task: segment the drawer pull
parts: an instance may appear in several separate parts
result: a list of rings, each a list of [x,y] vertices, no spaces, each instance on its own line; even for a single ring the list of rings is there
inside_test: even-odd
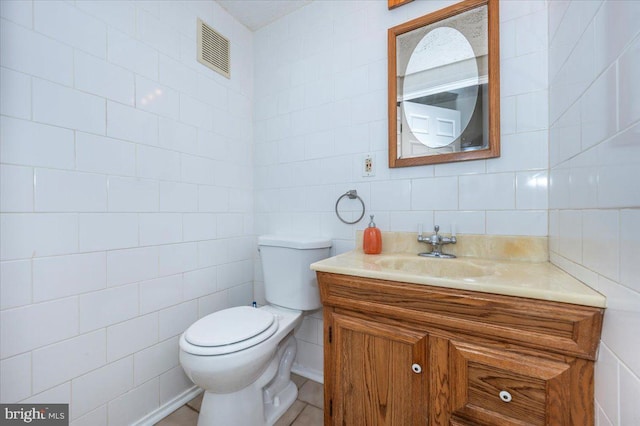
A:
[[[414,363],[411,368],[413,372],[418,374],[422,372],[422,369],[420,365],[416,363]]]
[[[511,394],[507,391],[501,391],[499,394],[500,399],[504,402],[509,403],[507,402],[511,402],[512,398]]]

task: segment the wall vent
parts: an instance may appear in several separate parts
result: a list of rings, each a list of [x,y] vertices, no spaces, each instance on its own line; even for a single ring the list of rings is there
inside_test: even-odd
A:
[[[230,79],[230,45],[229,40],[220,34],[200,19],[198,17],[197,22],[197,60],[202,64],[223,75]]]

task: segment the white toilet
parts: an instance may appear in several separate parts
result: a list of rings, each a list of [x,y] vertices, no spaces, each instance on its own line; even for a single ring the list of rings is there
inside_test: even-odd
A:
[[[291,406],[297,397],[297,388],[290,378],[291,367],[296,355],[296,341],[293,335],[294,328],[301,323],[303,311],[315,310],[321,307],[319,293],[315,273],[308,268],[311,263],[328,257],[331,244],[330,239],[292,237],[260,236],[258,243],[261,256],[266,299],[269,305],[257,309],[245,306],[231,308],[216,312],[200,319],[188,328],[180,338],[180,362],[188,377],[205,391],[197,426],[244,426],[273,425],[282,414]]]

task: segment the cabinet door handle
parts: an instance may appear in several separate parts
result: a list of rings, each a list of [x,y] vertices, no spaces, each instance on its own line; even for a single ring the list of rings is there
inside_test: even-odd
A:
[[[507,391],[502,390],[499,394],[500,399],[504,402],[508,403],[511,402],[512,398],[511,394]]]
[[[416,363],[414,363],[411,368],[413,372],[418,374],[422,372],[422,369],[420,365]]]

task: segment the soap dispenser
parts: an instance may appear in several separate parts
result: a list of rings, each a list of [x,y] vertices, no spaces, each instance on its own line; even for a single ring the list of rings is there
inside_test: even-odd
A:
[[[364,231],[363,236],[363,250],[365,254],[377,254],[381,253],[382,247],[382,241],[381,232],[376,226],[373,220],[375,215],[370,215],[371,220],[368,226]]]

